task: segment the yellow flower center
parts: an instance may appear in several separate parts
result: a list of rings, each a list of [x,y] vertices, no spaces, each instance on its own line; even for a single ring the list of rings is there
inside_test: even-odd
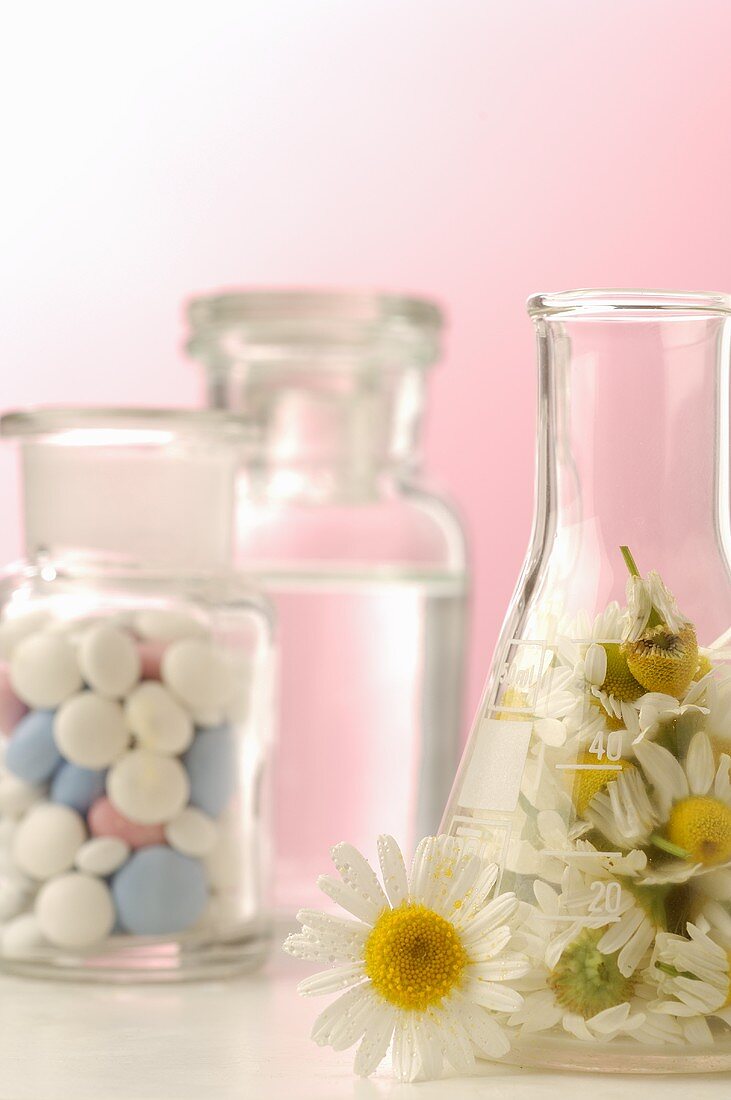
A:
[[[420,904],[405,903],[396,908],[385,910],[377,920],[366,942],[364,952],[365,970],[375,989],[385,1000],[401,1009],[421,1011],[439,1002],[459,984],[469,959],[458,933],[451,923],[432,910]]]
[[[715,865],[731,859],[731,808],[718,799],[702,796],[696,796],[681,800],[673,806],[667,826],[667,836],[671,842],[689,853],[690,858],[705,865]]]
[[[614,767],[603,769],[595,754],[585,752],[579,756],[577,763],[584,765],[595,765],[591,770],[581,770],[574,773],[572,796],[577,813],[582,816],[586,811],[592,799],[612,781],[617,779],[623,770],[634,768],[633,762],[623,758],[610,762]],[[617,770],[617,765],[621,766],[621,771]]]
[[[630,672],[648,692],[662,692],[680,699],[685,694],[698,667],[698,648],[694,627],[687,623],[676,635],[662,625],[649,629],[636,641],[624,643],[623,650]]]

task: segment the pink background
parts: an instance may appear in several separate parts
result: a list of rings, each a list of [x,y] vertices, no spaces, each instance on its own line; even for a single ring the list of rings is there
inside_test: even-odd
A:
[[[731,227],[729,214],[731,5],[725,0],[509,0],[300,0],[158,3],[31,5],[3,17],[3,166],[0,174],[2,407],[44,402],[190,404],[198,397],[196,371],[182,361],[180,300],[192,291],[242,283],[363,285],[427,293],[443,301],[451,317],[446,363],[433,375],[426,451],[432,479],[450,488],[469,526],[476,582],[468,709],[472,709],[526,545],[532,508],[534,348],[523,301],[531,290],[612,285],[731,290]],[[3,560],[17,552],[17,525],[7,456],[0,470],[5,519],[0,536]]]

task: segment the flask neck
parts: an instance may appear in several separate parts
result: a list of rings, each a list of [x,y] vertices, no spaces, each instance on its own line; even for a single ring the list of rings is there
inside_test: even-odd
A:
[[[667,577],[680,601],[691,594],[700,569],[712,570],[722,584],[728,585],[729,509],[729,316],[700,310],[656,312],[641,310],[607,315],[540,317],[537,321],[540,381],[537,498],[534,547],[550,550],[552,583],[572,577],[575,597],[589,608],[602,599],[619,597],[626,575],[618,549],[622,544],[634,548],[641,570],[656,569]]]

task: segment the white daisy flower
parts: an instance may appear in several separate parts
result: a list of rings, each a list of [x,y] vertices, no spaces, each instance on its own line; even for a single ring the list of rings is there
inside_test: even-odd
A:
[[[699,731],[692,739],[683,764],[666,749],[648,740],[636,745],[636,757],[645,777],[633,766],[624,770],[590,801],[585,815],[610,841],[624,850],[651,845],[675,858],[644,876],[643,885],[681,883],[700,873],[731,864],[731,783],[728,778],[731,758],[724,754],[716,767],[710,741],[705,732]]]
[[[715,1016],[731,1026],[731,955],[728,949],[715,942],[707,928],[699,924],[687,923],[688,938],[668,933],[660,933],[657,937],[652,966],[656,972],[661,1000],[660,1010],[675,1017]],[[712,1041],[710,1030],[707,1037]]]
[[[620,1036],[630,1036],[641,1042],[658,1043],[682,1043],[682,1028],[669,1015],[656,1012],[653,1005],[657,992],[642,973],[623,973],[618,963],[623,951],[606,950],[606,914],[580,918],[556,935],[552,930],[551,918],[561,919],[567,906],[582,905],[589,899],[579,896],[587,880],[576,889],[576,881],[584,878],[584,874],[571,867],[567,872],[561,894],[538,880],[534,885],[537,904],[535,919],[528,918],[518,937],[536,961],[531,972],[515,984],[524,992],[524,1003],[507,1021],[524,1036],[560,1027],[582,1041],[603,1043]],[[641,957],[649,956],[648,943],[642,948]],[[541,948],[544,955],[535,958]],[[541,940],[542,928],[546,939]]]
[[[355,1059],[355,1072],[367,1076],[375,1070],[391,1045],[394,1071],[399,1080],[438,1077],[445,1061],[462,1074],[473,1070],[476,1054],[491,1058],[501,1058],[510,1047],[507,1029],[494,1014],[516,1012],[523,997],[507,984],[525,974],[530,966],[526,958],[509,949],[520,905],[511,892],[488,901],[497,878],[498,868],[465,851],[463,843],[447,836],[425,838],[418,846],[409,875],[394,838],[381,836],[378,845],[383,886],[365,858],[349,844],[335,846],[331,855],[341,878],[322,876],[317,885],[356,919],[303,910],[298,915],[303,930],[288,937],[284,949],[297,958],[330,963],[332,968],[302,981],[297,989],[305,996],[346,991],[315,1020],[312,1036],[317,1043],[341,1050],[359,1043]]]

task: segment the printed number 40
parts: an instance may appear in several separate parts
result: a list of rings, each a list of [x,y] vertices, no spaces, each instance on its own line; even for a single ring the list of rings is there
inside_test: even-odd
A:
[[[621,758],[622,750],[622,731],[617,730],[606,733],[601,731],[596,735],[589,748],[589,752],[595,755],[599,761],[606,758],[611,761],[616,761]]]

